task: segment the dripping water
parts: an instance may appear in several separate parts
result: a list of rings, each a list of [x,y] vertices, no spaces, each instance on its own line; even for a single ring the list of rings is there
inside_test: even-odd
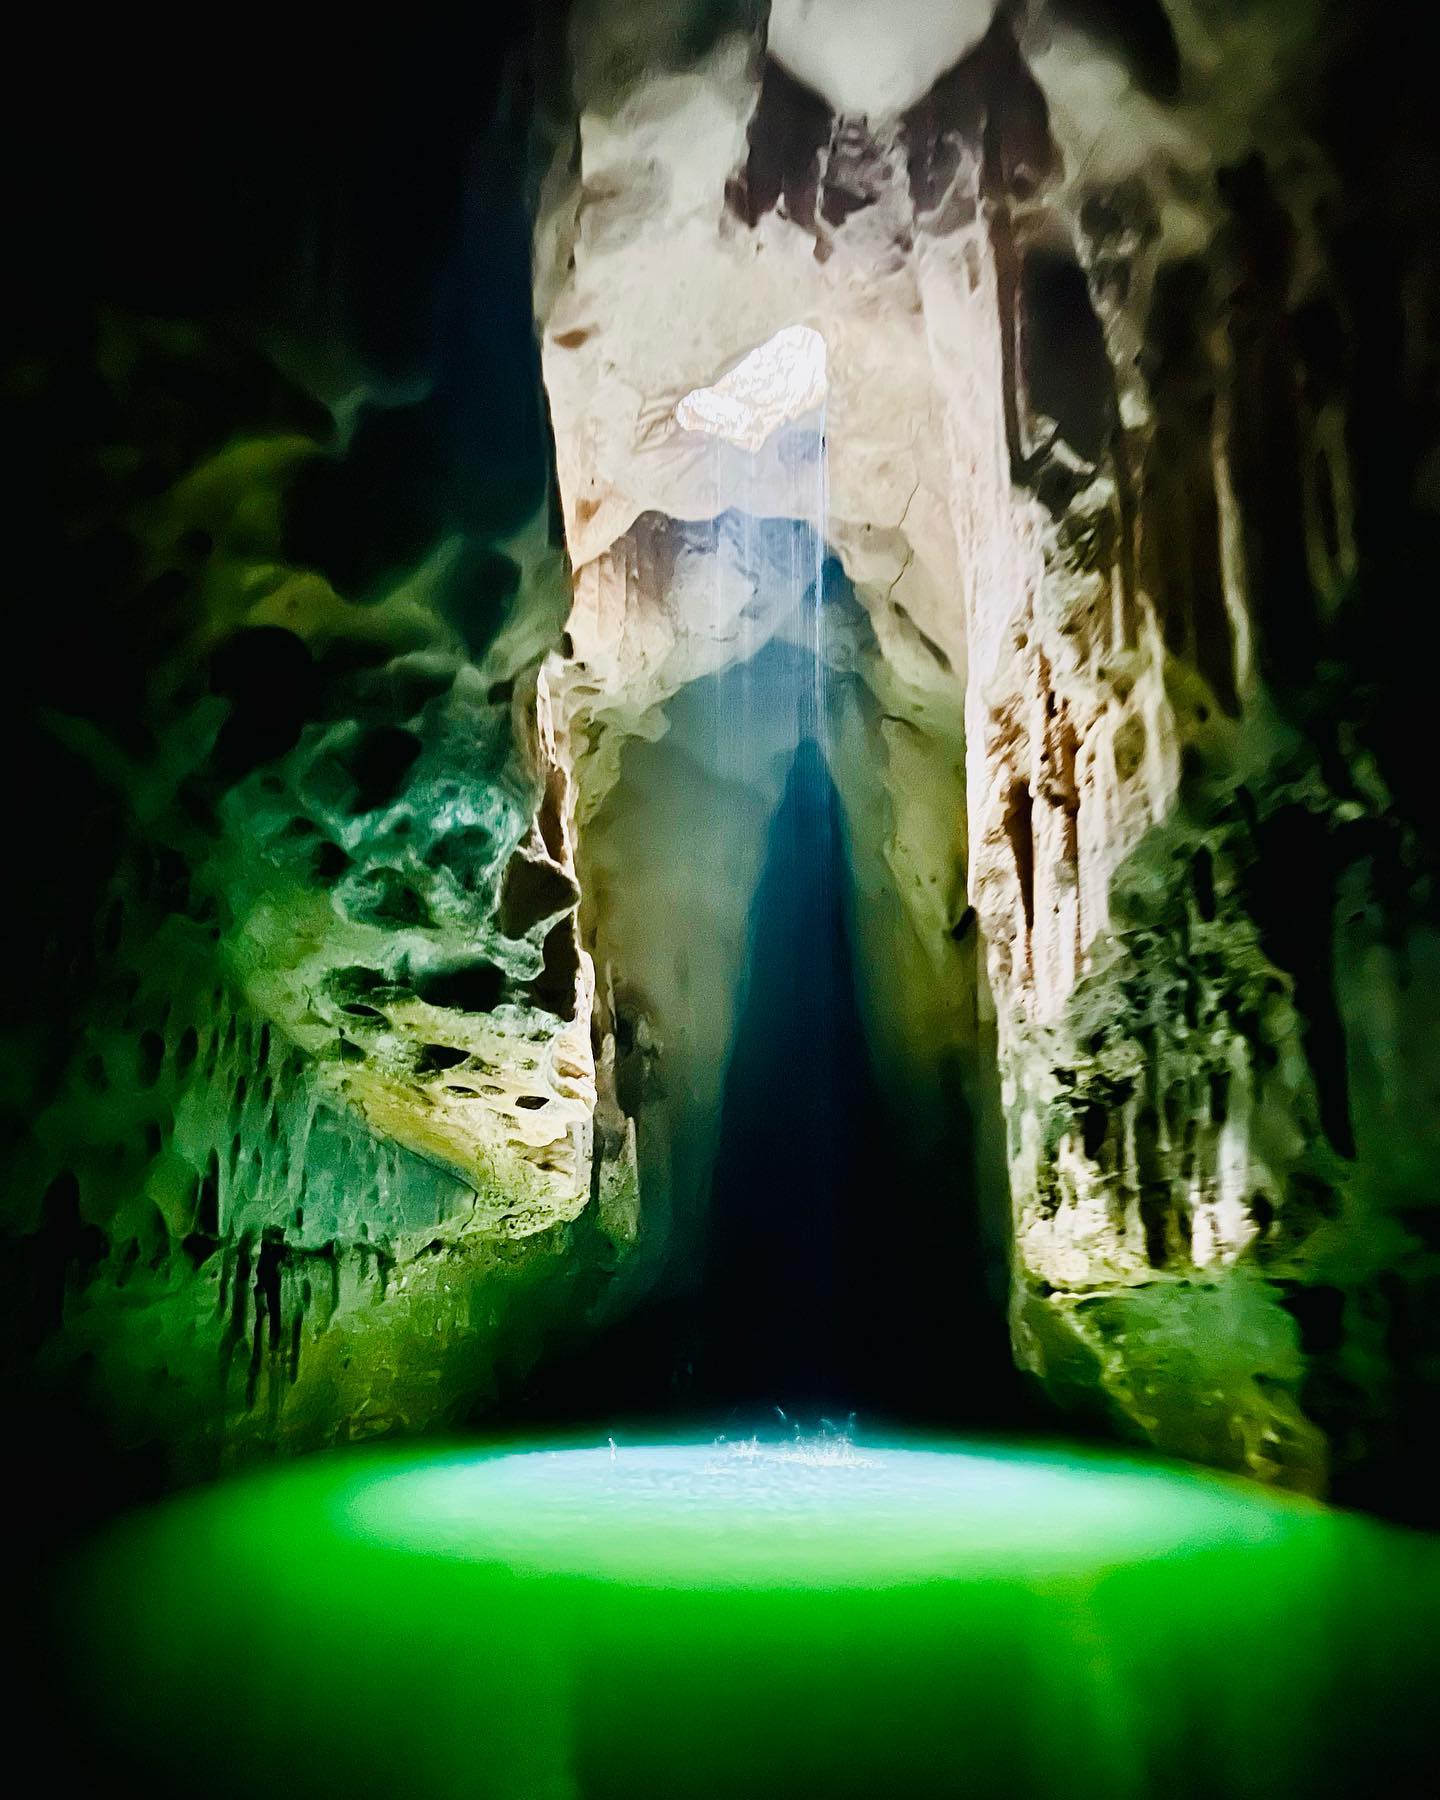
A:
[[[711,452],[731,503],[716,534],[713,630],[724,629],[730,548],[752,595],[742,612],[735,670],[705,685],[718,767],[738,771],[746,785],[767,795],[770,809],[750,907],[723,1092],[703,1251],[693,1397],[708,1404],[844,1406],[849,1390],[843,1342],[850,1303],[848,1188],[860,1161],[856,1122],[873,1114],[845,912],[847,858],[831,764],[832,673],[827,578],[828,495],[824,409],[790,423],[765,455],[745,455],[723,445]]]
[[[855,663],[866,617],[838,562],[827,555],[826,417],[822,405],[785,424],[755,453],[715,436],[692,440],[695,516],[661,522],[670,573],[665,599],[690,677],[666,703],[663,731],[630,739],[608,807],[588,836],[604,904],[604,959],[632,989],[618,997],[629,1044],[641,1020],[660,1054],[628,1055],[620,1100],[637,1121],[650,1255],[640,1305],[621,1308],[601,1341],[589,1330],[524,1393],[524,1418],[634,1420],[691,1411],[729,1434],[773,1426],[777,1407],[813,1426],[823,1415],[973,1420],[1008,1405],[1014,1371],[983,1286],[985,1262],[968,1176],[974,1161],[968,1114],[947,1075],[944,1116],[917,1121],[877,1080],[860,1011],[855,884],[846,820],[833,773],[842,760],[863,818],[874,812],[883,777],[856,764],[854,733],[867,705]]]

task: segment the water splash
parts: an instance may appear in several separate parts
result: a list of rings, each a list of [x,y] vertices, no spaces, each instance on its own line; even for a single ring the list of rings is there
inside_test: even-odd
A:
[[[823,1432],[798,1435],[790,1441],[768,1442],[756,1435],[738,1440],[717,1439],[716,1446],[719,1461],[728,1463],[789,1464],[812,1468],[872,1468],[877,1466],[875,1459],[864,1454],[847,1434]]]

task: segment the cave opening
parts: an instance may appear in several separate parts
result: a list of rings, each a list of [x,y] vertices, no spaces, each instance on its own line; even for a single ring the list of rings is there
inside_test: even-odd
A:
[[[867,1301],[856,1280],[875,1221],[867,1229],[865,1199],[882,1184],[881,1145],[875,1140],[879,1100],[856,1005],[843,900],[846,863],[838,800],[820,748],[809,738],[798,747],[767,836],[761,873],[751,905],[739,1010],[725,1078],[697,1306],[696,1399],[703,1404],[818,1414],[850,1410],[857,1371],[852,1325]]]
[[[584,934],[615,1029],[618,1098],[635,1125],[646,1228],[626,1279],[601,1292],[567,1354],[551,1346],[512,1404],[517,1418],[561,1417],[583,1427],[629,1418],[709,1420],[724,1426],[863,1419],[978,1429],[1022,1424],[1028,1411],[1008,1348],[1004,1173],[994,1038],[984,1024],[979,940],[953,928],[964,899],[926,893],[963,879],[963,723],[952,693],[939,700],[929,735],[891,711],[885,648],[832,540],[825,339],[800,324],[775,331],[709,387],[688,390],[672,410],[694,515],[642,517],[627,540],[623,595],[656,643],[651,705],[582,690],[579,706],[603,792],[578,834]],[[954,665],[895,601],[895,624],[931,679],[953,684]],[[948,870],[928,873],[905,863],[918,829],[911,807],[950,851]],[[579,791],[597,787],[582,758]]]
[[[886,861],[894,804],[876,756],[884,715],[858,669],[869,632],[848,581],[810,522],[730,512],[682,533],[706,571],[680,584],[689,594],[742,572],[754,597],[741,611],[737,639],[749,654],[684,686],[665,704],[663,728],[627,738],[614,787],[587,828],[582,878],[593,904],[596,966],[623,968],[624,1101],[638,1119],[641,1172],[652,1220],[669,1209],[638,1300],[627,1294],[609,1328],[552,1348],[511,1403],[515,1418],[608,1427],[627,1420],[705,1421],[722,1430],[849,1420],[980,1429],[1023,1426],[1029,1406],[1008,1351],[1003,1220],[1006,1199],[992,1046],[972,1019],[972,1041],[957,1044],[953,1018],[938,1030],[918,1012],[896,948],[915,937]],[[935,934],[957,964],[977,947],[947,930]]]
[[[841,797],[819,746],[809,738],[798,747],[768,833],[763,866],[751,905],[740,1009],[726,1072],[696,1308],[692,1397],[706,1413],[743,1421],[775,1414],[841,1428],[848,1418],[987,1426],[1015,1420],[1017,1395],[1001,1311],[988,1285],[978,1165],[964,1112],[944,1141],[909,1130],[877,1079],[857,990],[850,853]]]

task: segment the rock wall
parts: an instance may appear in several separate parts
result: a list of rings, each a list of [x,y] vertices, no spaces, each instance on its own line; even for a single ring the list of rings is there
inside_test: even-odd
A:
[[[644,560],[660,521],[709,517],[704,464],[675,418],[675,402],[788,324],[819,330],[829,350],[830,537],[868,619],[872,649],[860,661],[884,717],[887,857],[917,943],[936,946],[935,977],[961,985],[963,964],[939,954],[979,918],[1007,1117],[1016,1354],[1058,1400],[1160,1448],[1305,1489],[1373,1493],[1403,1461],[1426,1412],[1433,1348],[1421,1320],[1435,1273],[1423,1003],[1403,969],[1429,959],[1433,833],[1384,737],[1389,670],[1354,645],[1387,549],[1367,543],[1352,462],[1374,443],[1351,422],[1360,339],[1355,172],[1343,166],[1356,100],[1342,73],[1356,49],[1322,7],[1011,5],[955,9],[956,55],[900,8],[878,36],[838,3],[773,8],[767,37],[734,13],[643,58],[604,4],[575,10],[576,152],[556,162],[539,230],[546,366],[576,585],[580,680],[646,641],[646,717],[694,656],[712,668],[728,649],[684,626],[668,567]],[[917,1067],[939,1049],[985,1042],[985,998],[931,1039],[909,994],[887,1029]],[[945,755],[963,715],[965,840],[936,871],[936,818],[962,803]],[[1415,226],[1394,224],[1398,256],[1415,257]]]
[[[1417,1319],[1434,1278],[1429,1178],[1393,1180],[1364,1071],[1380,1063],[1421,1102],[1427,1058],[1397,1057],[1389,975],[1367,996],[1355,942],[1378,928],[1425,956],[1430,895],[1424,823],[1397,806],[1360,722],[1375,700],[1341,658],[1340,620],[1370,600],[1361,583],[1345,419],[1346,307],[1326,230],[1345,208],[1302,106],[1328,46],[1284,20],[1169,7],[1179,49],[1175,115],[1164,131],[1132,112],[1131,166],[1107,170],[1106,132],[1075,105],[1079,65],[1061,32],[1033,60],[1054,93],[1051,180],[1029,196],[980,155],[975,194],[995,261],[1007,408],[1003,446],[1019,522],[987,565],[1029,551],[1023,582],[988,580],[970,598],[970,886],[988,935],[1009,1120],[1018,1353],[1062,1399],[1093,1407],[1163,1449],[1307,1489],[1370,1493],[1426,1416],[1427,1336]],[[1264,105],[1238,65],[1258,37],[1272,50]],[[1197,146],[1210,153],[1213,187],[1192,181]]]
[[[140,92],[77,88],[99,147],[33,163],[13,213],[23,281],[5,392],[21,441],[5,759],[18,778],[6,1048],[5,1369],[42,1419],[62,1400],[177,1467],[453,1418],[504,1394],[550,1338],[627,1302],[663,1260],[675,1187],[703,1188],[704,1134],[676,1143],[664,1096],[689,1054],[717,1090],[745,909],[740,877],[710,911],[683,870],[662,917],[623,889],[656,853],[644,796],[674,811],[682,770],[653,757],[626,786],[625,747],[662,737],[682,695],[799,632],[732,540],[737,516],[808,519],[815,487],[797,438],[736,480],[676,411],[786,326],[819,331],[826,353],[832,771],[847,811],[867,1029],[915,1129],[1000,1087],[1010,1200],[968,1168],[926,1204],[985,1206],[1008,1250],[1016,1354],[1058,1402],[1166,1451],[1395,1507],[1434,1418],[1436,1343],[1435,786],[1406,729],[1429,715],[1432,657],[1422,579],[1437,555],[1436,159],[1420,75],[1385,21],[1310,0],[975,0],[872,8],[841,0],[684,6],[577,0],[493,39],[479,25],[405,26],[389,44],[237,45],[230,94],[164,92],[102,34],[92,67],[134,67]],[[772,770],[735,784],[737,868],[756,859]],[[676,1009],[715,976],[718,999],[686,1052]],[[704,980],[684,960],[698,921],[711,927]]]
[[[163,1479],[247,1456],[463,1419],[524,1375],[551,1323],[580,1316],[619,1249],[592,1220],[596,1095],[589,971],[578,951],[571,801],[540,663],[565,621],[568,571],[549,524],[549,450],[530,305],[526,111],[515,85],[528,45],[416,27],[375,52],[304,43],[237,50],[236,90],[195,94],[188,161],[131,92],[85,93],[114,162],[57,159],[17,213],[25,280],[7,395],[26,457],[12,543],[18,637],[7,658],[6,761],[20,788],[9,938],[18,978],[7,996],[4,1363],[34,1431],[72,1459],[102,1440]],[[254,116],[252,76],[269,85],[277,116]]]
[[[574,92],[557,101],[557,146],[537,228],[544,367],[556,432],[560,495],[576,580],[567,654],[548,670],[570,744],[578,798],[585,940],[601,991],[620,995],[623,1036],[642,1018],[648,1043],[636,1142],[649,1271],[661,1264],[682,1285],[697,1255],[737,991],[744,976],[745,922],[765,827],[785,783],[784,722],[747,713],[750,753],[728,759],[730,827],[693,843],[673,819],[672,784],[644,742],[665,739],[688,689],[806,635],[790,581],[768,578],[761,563],[793,554],[783,529],[764,553],[765,516],[808,523],[816,505],[808,447],[783,433],[751,459],[686,430],[680,404],[789,324],[818,326],[826,344],[825,448],[830,546],[845,546],[828,585],[823,639],[831,702],[826,744],[846,815],[854,872],[848,910],[862,955],[861,998],[886,1097],[908,1141],[894,1156],[893,1182],[924,1179],[938,1210],[974,1196],[965,1149],[947,1170],[914,1176],[914,1147],[969,1133],[969,1112],[993,1112],[975,939],[963,889],[963,623],[944,602],[955,564],[937,403],[910,273],[873,233],[881,258],[817,259],[813,240],[773,216],[751,231],[724,201],[742,161],[755,90],[750,38],[721,27],[677,47],[674,69],[622,54],[635,18],[627,9],[578,8],[570,26]],[[902,439],[870,428],[881,386],[898,402],[894,417],[927,421]],[[627,867],[656,899],[639,922],[623,881]],[[653,868],[662,842],[685,868]],[[662,317],[682,329],[645,329]]]

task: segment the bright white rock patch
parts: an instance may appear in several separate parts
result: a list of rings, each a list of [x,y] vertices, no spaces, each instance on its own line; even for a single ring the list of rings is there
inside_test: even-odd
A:
[[[823,405],[827,390],[825,342],[818,332],[806,326],[788,326],[777,332],[711,387],[692,390],[679,401],[674,417],[683,428],[726,440],[753,455],[779,429]]]

